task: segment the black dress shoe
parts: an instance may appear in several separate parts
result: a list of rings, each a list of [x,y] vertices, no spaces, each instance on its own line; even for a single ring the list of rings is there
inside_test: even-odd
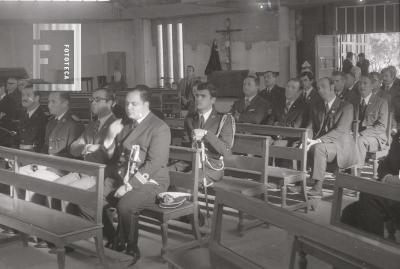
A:
[[[125,251],[126,250],[126,246],[125,242],[118,240],[117,240],[112,243],[110,248],[116,251],[121,252]]]
[[[136,246],[129,246],[129,243],[127,249],[125,253],[128,255],[132,256],[133,258],[131,264],[128,266],[131,266],[137,263],[137,262],[140,258],[140,252],[138,247]]]

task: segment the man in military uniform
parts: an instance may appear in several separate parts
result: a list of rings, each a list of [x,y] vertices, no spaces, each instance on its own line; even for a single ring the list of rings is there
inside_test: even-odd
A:
[[[244,123],[248,123],[259,124],[263,122],[266,117],[266,115],[271,113],[272,109],[270,103],[262,98],[258,95],[259,83],[259,78],[255,75],[248,75],[244,80],[243,84],[243,88],[244,98],[241,98],[234,103],[231,109],[231,113],[235,118],[236,122]]]
[[[51,155],[73,158],[73,156],[70,152],[70,147],[73,141],[74,141],[79,137],[84,127],[79,123],[79,119],[70,112],[69,107],[69,94],[66,92],[50,92],[48,99],[48,106],[50,114],[53,116],[46,126],[45,139],[44,145],[41,152]]]
[[[119,251],[126,250],[125,252],[133,257],[133,265],[140,257],[140,252],[138,246],[138,221],[140,212],[146,208],[154,206],[156,196],[160,193],[166,191],[169,186],[169,172],[167,166],[169,155],[169,147],[171,136],[169,126],[150,111],[150,89],[144,85],[138,85],[127,93],[126,100],[126,108],[127,116],[124,120],[118,119],[111,124],[107,136],[104,141],[102,148],[110,159],[108,170],[108,177],[105,182],[104,193],[106,198],[105,205],[115,203],[114,198],[118,198],[117,207],[119,219],[119,237],[120,241],[115,244],[114,248]]]
[[[0,82],[0,145],[8,147],[14,147],[15,143],[16,127],[13,121],[16,116],[16,104],[14,100],[10,96],[6,94],[5,87],[4,83]]]
[[[188,115],[185,120],[185,135],[189,140],[193,147],[201,148],[201,143],[204,143],[205,151],[205,176],[207,180],[207,185],[211,185],[215,181],[222,179],[224,173],[223,168],[223,158],[230,155],[234,137],[234,119],[230,114],[225,115],[216,111],[214,107],[217,95],[217,89],[210,83],[201,83],[198,87],[196,95],[196,104],[197,112]]]
[[[39,99],[40,101],[40,93],[34,90],[32,86],[28,86],[22,90],[22,105],[25,111],[20,117],[18,126],[19,142],[19,149],[37,152],[40,152],[44,145],[45,133],[46,126],[48,121],[47,117],[40,106]]]

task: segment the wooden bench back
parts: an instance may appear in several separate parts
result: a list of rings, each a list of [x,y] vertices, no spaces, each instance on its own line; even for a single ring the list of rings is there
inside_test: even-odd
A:
[[[231,175],[237,177],[244,177],[261,180],[261,182],[267,183],[268,173],[267,174],[268,167],[269,145],[269,138],[264,136],[241,134],[236,134],[234,140],[234,144],[232,148],[232,155],[224,159],[225,167],[225,174]]]
[[[170,146],[169,159],[176,161],[181,161],[190,162],[192,168],[190,172],[188,173],[177,171],[169,171],[170,179],[170,185],[175,187],[179,190],[190,191],[193,197],[193,201],[197,201],[198,199],[199,170],[200,158],[200,150],[193,149],[184,147]]]
[[[371,179],[363,178],[342,173],[340,173],[336,178],[335,183],[333,204],[332,202],[331,220],[330,221],[332,225],[338,226],[352,231],[361,233],[367,236],[372,236],[368,234],[346,225],[340,222],[340,220],[343,202],[343,189],[348,189],[358,191],[364,193],[369,194],[399,202],[400,202],[400,184],[398,185],[388,183],[384,183]]]
[[[214,210],[212,225],[212,232],[210,240],[210,244],[221,244],[222,209],[225,206],[236,209],[286,231],[296,237],[302,237],[331,249],[349,256],[367,265],[371,265],[381,269],[383,264],[386,269],[398,269],[400,262],[400,249],[386,242],[380,242],[329,224],[323,224],[314,221],[306,216],[297,214],[266,202],[263,200],[241,194],[235,191],[216,187],[216,200],[214,206]]]
[[[287,138],[295,139],[299,140],[302,145],[306,145],[307,137],[307,128],[298,128],[284,127],[264,125],[251,124],[243,123],[236,124],[236,129],[238,133],[245,133],[261,135],[268,136],[279,136]],[[307,171],[307,154],[306,147],[299,148],[291,147],[286,147],[270,145],[269,150],[269,156],[271,157],[283,159],[290,160],[300,161],[301,165],[301,171]]]
[[[0,147],[0,158],[6,159],[14,161],[14,170],[10,170],[0,169],[0,182],[18,188],[28,190],[65,201],[68,201],[87,208],[96,213],[94,221],[98,224],[102,224],[103,191],[104,185],[104,173],[105,165],[65,158],[8,148]],[[64,171],[80,173],[96,177],[96,186],[95,191],[85,190],[76,188],[61,184],[56,183],[25,175],[19,174],[19,166],[34,164],[42,165]],[[17,199],[16,194],[13,198]]]

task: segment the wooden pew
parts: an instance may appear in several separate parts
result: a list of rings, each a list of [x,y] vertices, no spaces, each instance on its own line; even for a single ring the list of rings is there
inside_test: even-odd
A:
[[[363,231],[342,223],[340,220],[343,203],[343,193],[344,189],[348,189],[379,196],[394,200],[400,202],[400,186],[388,184],[351,175],[340,173],[335,180],[335,185],[334,198],[331,213],[331,218],[330,222],[332,226],[338,227],[344,231],[351,233],[353,237],[362,239],[365,241],[370,240],[373,245],[369,251],[374,252],[374,248],[378,248],[378,252],[388,250],[388,254],[394,245],[383,238]],[[294,247],[300,254],[300,260],[299,262],[300,268],[306,268],[307,261],[305,259],[305,255],[309,253],[318,258],[334,266],[334,268],[391,268],[395,265],[393,259],[400,259],[400,246],[394,247],[398,252],[396,257],[388,257],[389,261],[387,261],[377,253],[372,253],[370,255],[376,257],[368,260],[359,253],[357,257],[354,253],[359,251],[357,242],[352,243],[354,250],[348,253],[337,243],[333,247],[322,241],[310,240],[309,238],[297,237]],[[396,264],[398,269],[400,263]]]
[[[331,224],[337,226],[347,229],[365,236],[373,236],[372,234],[366,233],[360,230],[345,224],[340,221],[341,213],[343,205],[343,195],[344,189],[348,189],[356,191],[363,193],[371,194],[376,196],[398,202],[400,203],[400,185],[388,183],[383,183],[378,181],[345,174],[340,174],[337,178],[335,184],[334,200],[333,201],[331,215]],[[395,231],[388,230],[388,238],[393,241],[395,238],[393,233]],[[377,236],[374,236],[375,239],[380,240],[381,238]]]
[[[308,207],[308,199],[306,189],[307,165],[307,154],[306,147],[300,148],[275,146],[271,144],[269,152],[269,156],[273,158],[278,158],[288,160],[293,160],[296,167],[299,160],[301,166],[296,169],[291,169],[272,166],[268,167],[268,181],[271,182],[276,183],[281,190],[281,206],[290,210],[296,210],[304,207],[307,213]],[[246,133],[269,136],[278,136],[297,140],[305,146],[307,139],[307,129],[303,128],[293,128],[253,124],[240,123],[236,124],[237,133]],[[291,205],[287,205],[287,186],[290,184],[295,184],[300,182],[302,187],[303,202],[298,202]]]
[[[263,268],[246,258],[235,253],[221,244],[221,235],[222,211],[224,206],[237,209],[280,228],[295,236],[294,245],[291,257],[290,268],[295,268],[296,251],[302,254],[302,269],[306,266],[305,253],[322,258],[324,253],[313,252],[305,247],[304,241],[311,244],[317,243],[333,253],[337,254],[333,258],[341,268],[375,268],[398,269],[400,262],[400,249],[391,244],[364,237],[333,225],[326,225],[315,222],[305,216],[277,207],[257,198],[247,196],[231,190],[216,188],[216,195],[215,212],[213,216],[212,234],[208,244],[199,245],[193,244],[171,251],[164,256],[171,268],[189,268],[193,269],[202,268]],[[331,263],[331,258],[326,260]]]
[[[24,246],[28,246],[27,241],[27,235],[33,235],[56,245],[58,268],[65,268],[65,251],[64,246],[83,239],[88,239],[94,237],[98,255],[103,266],[108,269],[103,247],[102,225],[104,165],[24,151],[0,147],[0,158],[6,159],[14,161],[14,170],[10,170],[0,169],[0,182],[13,187],[28,190],[58,199],[64,201],[68,201],[77,205],[83,206],[94,213],[93,220],[85,219],[24,200],[19,200],[15,190],[12,197],[0,194],[0,224],[14,229],[22,233],[22,237]],[[24,175],[18,173],[20,165],[25,165],[27,164],[35,164],[47,166],[65,171],[71,171],[94,176],[97,178],[97,183],[94,191],[88,191]]]
[[[199,223],[198,216],[198,191],[199,173],[200,151],[188,148],[170,146],[170,159],[177,161],[186,161],[190,162],[193,168],[190,173],[186,173],[175,171],[170,171],[170,186],[174,186],[177,191],[189,192],[192,196],[190,201],[186,201],[183,205],[177,208],[166,209],[162,208],[155,204],[152,208],[142,211],[141,215],[147,217],[155,219],[159,222],[161,231],[162,241],[161,255],[163,256],[167,248],[168,238],[168,222],[171,220],[175,220],[186,215],[192,217],[192,231],[195,238],[200,239]]]

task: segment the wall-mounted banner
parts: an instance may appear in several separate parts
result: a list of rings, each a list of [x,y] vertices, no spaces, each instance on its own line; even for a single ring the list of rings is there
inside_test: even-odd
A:
[[[33,78],[35,82],[34,89],[41,91],[81,91],[81,24],[33,24]]]

